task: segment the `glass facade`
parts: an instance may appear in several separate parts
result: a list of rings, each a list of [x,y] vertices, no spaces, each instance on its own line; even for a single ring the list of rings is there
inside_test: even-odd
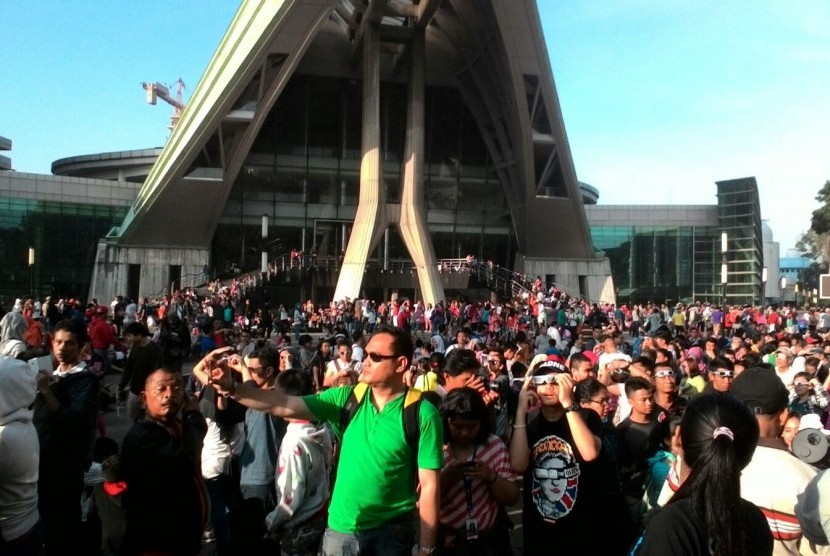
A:
[[[755,177],[717,182],[718,192],[718,225],[721,231],[727,234],[727,249],[723,256],[724,261],[727,266],[727,281],[725,285],[725,294],[726,302],[732,304],[752,304],[760,302],[762,295],[763,241],[762,237],[759,194]]]
[[[679,301],[704,300],[716,301],[720,296],[718,278],[715,269],[719,262],[719,253],[715,249],[719,238],[718,231],[712,227],[628,226],[606,226],[591,222],[591,234],[595,248],[605,252],[610,261],[618,303],[665,302],[675,303]]]
[[[89,290],[97,242],[124,219],[128,207],[73,203],[4,197],[0,197],[0,259],[4,269],[0,276],[0,291],[7,295],[17,297],[28,294],[33,291],[40,295],[85,296]],[[29,266],[28,253],[30,247],[34,248],[35,265]]]
[[[360,163],[362,90],[359,82],[353,80],[295,74],[285,88],[258,135],[238,177],[215,234],[212,247],[212,259],[219,268],[237,261],[244,269],[259,266],[260,223],[263,213],[270,217],[268,248],[273,256],[297,248],[323,256],[337,256],[345,249],[357,207]],[[424,201],[437,258],[463,257],[469,254],[507,266],[512,266],[511,226],[504,193],[480,133],[459,92],[452,88],[427,87],[425,122]],[[406,132],[406,90],[403,84],[382,82],[380,111],[383,172],[387,202],[398,202]],[[373,260],[410,258],[396,228],[391,228],[388,241],[380,241]]]

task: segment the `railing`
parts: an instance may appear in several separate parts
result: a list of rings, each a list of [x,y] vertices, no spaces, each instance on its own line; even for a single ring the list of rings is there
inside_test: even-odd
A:
[[[468,273],[487,285],[488,289],[513,298],[532,295],[532,281],[525,275],[501,266],[465,258],[451,258],[436,260],[439,273]],[[305,254],[301,256],[293,256],[287,253],[278,256],[269,263],[269,275],[274,275],[294,269],[317,269],[339,271],[343,263],[342,256],[318,256]],[[412,260],[404,258],[382,259],[373,258],[366,261],[366,270],[374,270],[380,273],[413,273],[418,269]],[[234,275],[222,283],[228,283],[234,278],[241,281],[250,276],[256,276],[258,286],[262,274],[257,270]],[[586,296],[554,283],[555,288],[572,298],[590,301]]]

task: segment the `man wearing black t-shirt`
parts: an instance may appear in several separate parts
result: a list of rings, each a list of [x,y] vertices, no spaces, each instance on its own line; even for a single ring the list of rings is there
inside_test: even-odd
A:
[[[631,414],[617,426],[617,442],[619,449],[619,463],[623,492],[635,523],[640,524],[646,509],[643,499],[648,471],[648,459],[655,454],[662,442],[666,429],[663,423],[667,423],[665,416],[661,411],[657,414],[664,416],[663,422],[655,418],[653,395],[655,387],[648,380],[640,377],[631,377],[625,383],[626,395],[631,407]]]
[[[127,400],[127,417],[131,423],[135,421],[141,411],[140,402],[140,395],[143,390],[147,377],[155,370],[163,366],[164,361],[163,350],[159,345],[151,341],[149,331],[146,325],[140,322],[133,322],[124,326],[123,334],[125,342],[130,348],[126,364],[119,385],[119,393],[129,388],[129,396]]]
[[[602,490],[601,469],[591,463],[601,459],[602,444],[600,439],[602,426],[598,414],[590,410],[581,411],[575,402],[573,382],[563,363],[557,359],[543,362],[527,378],[520,394],[510,449],[511,467],[524,474],[523,530],[525,555],[550,554],[552,550],[565,554],[608,554],[607,539],[597,532],[601,510]],[[527,415],[534,399],[541,403],[541,409]]]

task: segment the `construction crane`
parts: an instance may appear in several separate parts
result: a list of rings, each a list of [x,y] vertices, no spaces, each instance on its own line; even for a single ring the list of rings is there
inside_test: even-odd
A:
[[[171,132],[178,122],[185,105],[183,103],[183,91],[186,85],[180,77],[174,84],[176,88],[175,98],[171,97],[169,87],[157,82],[155,83],[141,82],[142,87],[146,92],[146,100],[149,104],[156,105],[156,98],[160,98],[169,104],[173,107],[173,113],[170,119],[170,123],[167,127]]]

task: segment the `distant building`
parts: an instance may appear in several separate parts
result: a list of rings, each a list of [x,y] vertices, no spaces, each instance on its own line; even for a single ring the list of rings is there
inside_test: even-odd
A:
[[[585,206],[595,248],[601,250],[610,260],[618,303],[706,301],[731,304],[753,304],[761,302],[764,255],[759,196],[755,177],[717,182],[717,205],[599,205]],[[727,239],[726,252],[721,252],[721,235],[725,231]],[[722,283],[721,266],[725,261],[727,269],[726,284]]]

